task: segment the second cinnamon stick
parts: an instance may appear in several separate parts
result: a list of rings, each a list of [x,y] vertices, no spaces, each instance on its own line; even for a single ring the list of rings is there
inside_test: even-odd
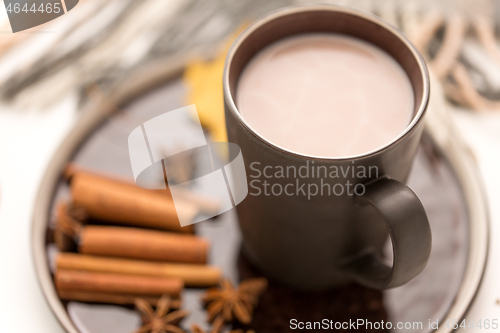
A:
[[[140,259],[173,262],[194,263],[201,264],[206,263],[207,259],[209,244],[205,239],[196,236],[135,228],[89,225],[82,228],[79,235],[79,252],[83,254]]]

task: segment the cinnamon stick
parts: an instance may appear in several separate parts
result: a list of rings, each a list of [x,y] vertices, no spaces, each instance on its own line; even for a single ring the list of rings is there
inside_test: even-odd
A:
[[[70,210],[67,203],[62,201],[57,204],[56,211],[56,228],[54,231],[54,241],[57,247],[61,251],[76,251],[77,249],[75,241],[80,232],[82,227],[82,223],[74,218],[70,215]]]
[[[202,264],[206,263],[207,259],[209,244],[205,239],[192,235],[179,234],[160,231],[135,228],[107,226],[99,226],[90,225],[82,227],[79,237],[78,251],[83,254],[151,260],[160,261],[190,263]]]
[[[115,294],[135,295],[158,296],[165,294],[175,297],[179,296],[183,288],[183,284],[182,280],[175,278],[153,277],[128,275],[90,272],[60,269],[56,271],[54,279],[57,290],[62,291],[68,291],[89,292]]]
[[[85,255],[70,253],[59,253],[56,259],[56,265],[57,269],[90,271],[96,272],[122,274],[178,278],[184,281],[185,286],[200,287],[208,287],[217,285],[222,275],[221,271],[217,267],[211,266],[192,264],[181,264],[159,263],[144,261],[110,258]]]
[[[90,292],[75,291],[65,290],[57,290],[58,295],[60,299],[68,301],[74,301],[94,303],[101,303],[123,305],[133,305],[136,299],[140,298],[144,300],[153,306],[156,306],[160,298],[161,297],[143,296],[144,295],[139,296],[120,294],[110,294]],[[173,309],[177,309],[181,307],[181,301],[178,299],[173,299],[171,302],[171,306]]]
[[[171,196],[155,190],[144,189],[130,183],[86,172],[75,170],[75,166],[69,166],[65,174],[71,178],[71,192],[74,205],[84,208],[90,217],[116,223],[135,226],[156,228],[188,233],[193,232],[193,225],[181,227],[178,216],[182,214],[185,219],[193,219],[198,213],[198,209],[193,205],[179,203],[174,206]]]

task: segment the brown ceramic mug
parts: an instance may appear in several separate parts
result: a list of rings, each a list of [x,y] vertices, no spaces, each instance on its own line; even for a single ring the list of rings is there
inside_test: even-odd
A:
[[[354,185],[363,184],[363,195],[317,196],[307,199],[302,196],[280,195],[276,196],[250,195],[236,208],[243,237],[243,250],[248,259],[270,277],[291,286],[302,289],[321,290],[355,281],[366,286],[379,289],[391,288],[403,285],[421,272],[427,263],[431,250],[431,232],[426,213],[418,197],[405,184],[419,144],[424,125],[423,118],[429,98],[429,80],[425,63],[415,47],[396,29],[373,15],[349,8],[327,5],[307,5],[290,7],[271,13],[245,30],[234,43],[228,54],[223,78],[226,120],[229,141],[238,144],[241,149],[248,174],[253,162],[268,166],[294,166],[298,168],[314,161],[314,166],[337,167],[376,167],[379,172],[368,179],[357,179],[349,174],[342,179],[323,178],[331,186],[348,181]],[[415,99],[413,118],[402,134],[380,149],[348,158],[325,158],[296,153],[276,145],[259,135],[245,120],[236,107],[238,79],[246,65],[258,52],[273,42],[295,35],[315,32],[343,34],[361,39],[384,50],[398,62],[407,74],[411,82]],[[392,264],[380,256],[388,234],[391,238],[393,251]],[[307,184],[319,184],[319,178],[302,180]],[[274,179],[276,183],[285,186],[289,179]]]

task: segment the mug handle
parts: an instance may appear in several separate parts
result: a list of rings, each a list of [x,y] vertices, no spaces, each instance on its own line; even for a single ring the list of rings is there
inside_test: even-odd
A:
[[[370,204],[378,211],[387,226],[392,243],[393,251],[393,263],[392,268],[382,262],[374,251],[364,251],[349,259],[344,267],[350,272],[354,280],[362,285],[376,289],[385,289],[398,287],[406,283],[416,276],[425,268],[431,252],[432,240],[430,225],[424,207],[414,192],[406,185],[398,181],[387,178],[380,178],[365,185],[365,194],[356,198],[360,205]]]

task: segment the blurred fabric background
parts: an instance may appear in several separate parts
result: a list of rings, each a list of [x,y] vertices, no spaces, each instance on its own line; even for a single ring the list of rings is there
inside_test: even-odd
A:
[[[297,0],[239,0],[86,0],[80,2],[74,9],[58,19],[28,30],[12,34],[4,7],[0,8],[0,265],[0,332],[63,332],[46,304],[37,283],[31,256],[30,229],[32,209],[38,186],[48,163],[58,146],[77,121],[83,109],[92,103],[94,94],[107,94],[118,89],[139,71],[154,70],[170,62],[184,62],[187,66],[183,79],[190,92],[185,104],[196,104],[203,123],[217,141],[225,138],[222,103],[222,75],[225,53],[238,32],[258,17],[283,6],[312,2]],[[339,0],[322,2],[350,6],[373,12],[401,29],[418,47],[428,62],[433,78],[432,94],[442,101],[441,105],[450,121],[456,123],[477,159],[490,201],[492,238],[489,262],[484,282],[468,317],[476,320],[499,317],[500,281],[500,249],[496,240],[500,239],[500,149],[500,47],[500,2],[491,0]]]

